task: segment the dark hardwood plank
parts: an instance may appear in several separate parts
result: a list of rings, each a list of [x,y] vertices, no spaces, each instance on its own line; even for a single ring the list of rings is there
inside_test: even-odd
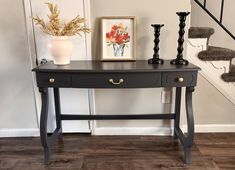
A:
[[[195,142],[200,151],[203,155],[208,157],[213,160],[220,169],[229,169],[234,170],[235,168],[235,133],[211,133],[209,134],[198,134],[195,139]]]
[[[67,170],[73,169],[92,170],[143,170],[166,169],[178,169],[182,170],[187,169],[200,170],[235,169],[235,133],[230,134],[195,134],[195,143],[192,148],[192,159],[193,163],[189,165],[184,164],[182,160],[183,154],[183,149],[179,142],[173,139],[173,137],[151,136],[95,136],[76,134],[65,134],[62,140],[59,140],[52,149],[53,154],[49,165],[43,165],[43,150],[41,146],[39,138],[0,138],[0,169],[19,170],[42,170],[46,169]]]

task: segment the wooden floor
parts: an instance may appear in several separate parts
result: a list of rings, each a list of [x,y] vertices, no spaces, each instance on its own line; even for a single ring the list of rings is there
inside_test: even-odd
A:
[[[181,145],[178,141],[174,141],[172,137],[137,136],[101,136],[79,135],[75,134],[71,135],[64,135],[63,139],[56,144],[54,148],[50,165],[46,166],[43,165],[43,153],[39,138],[4,138],[0,139],[0,169],[2,170],[6,169],[23,170],[41,170],[45,169],[68,170],[72,169],[93,170],[144,170],[167,169],[189,169],[202,170],[225,169],[235,170],[235,133],[228,134],[196,134],[195,139],[195,144],[192,151],[193,163],[190,165],[185,165],[182,160],[183,153]]]

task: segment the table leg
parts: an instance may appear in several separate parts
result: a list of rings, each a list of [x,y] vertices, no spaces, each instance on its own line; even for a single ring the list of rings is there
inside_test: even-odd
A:
[[[178,138],[182,144],[184,149],[184,159],[186,164],[190,164],[192,162],[191,157],[191,148],[193,144],[194,134],[194,121],[192,105],[192,92],[194,91],[194,87],[186,87],[186,96],[185,94],[186,106],[187,124],[188,129],[187,130],[187,134],[184,134],[181,129],[179,125],[180,115],[180,104],[181,92],[181,88],[177,88],[176,91],[176,101],[175,112],[176,116],[175,119],[174,134],[175,138]]]
[[[44,164],[48,164],[48,163],[50,156],[50,152],[48,140],[47,130],[47,126],[48,110],[48,102],[49,104],[48,95],[48,89],[46,88],[39,88],[39,90],[41,94],[42,105],[41,108],[40,125],[40,133],[41,143],[44,149]]]
[[[182,88],[180,87],[176,87],[175,103],[175,113],[174,128],[174,138],[177,139],[178,139],[177,133],[176,132],[177,128],[179,128],[180,121],[180,117],[181,103],[181,94]]]
[[[187,123],[187,135],[185,139],[184,146],[184,158],[186,163],[189,164],[192,162],[191,157],[191,148],[193,144],[194,136],[194,120],[192,104],[192,92],[194,92],[194,87],[186,87],[186,105]]]
[[[42,104],[41,109],[40,126],[40,133],[41,143],[44,149],[44,164],[48,164],[49,163],[50,155],[50,149],[52,145],[60,135],[62,131],[61,126],[61,124],[57,124],[57,126],[54,132],[49,137],[47,130],[48,109],[49,100],[48,93],[48,88],[44,88],[40,87],[39,90],[39,91],[41,94]],[[59,119],[60,117],[55,118],[60,122]],[[54,102],[58,104],[58,101],[54,100],[56,101]],[[59,111],[57,107],[57,114],[59,113],[58,110]]]
[[[60,93],[59,88],[54,88],[54,96],[55,106],[56,122],[57,129],[61,129],[60,133],[60,137],[62,137],[62,127],[61,116],[61,112],[60,97]]]

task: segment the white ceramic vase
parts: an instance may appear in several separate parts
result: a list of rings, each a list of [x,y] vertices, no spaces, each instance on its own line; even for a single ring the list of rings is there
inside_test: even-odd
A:
[[[53,58],[54,64],[57,65],[65,65],[70,63],[70,59],[72,54],[73,48],[73,43],[69,40],[68,36],[53,36],[51,41],[48,44],[48,48],[50,53]]]

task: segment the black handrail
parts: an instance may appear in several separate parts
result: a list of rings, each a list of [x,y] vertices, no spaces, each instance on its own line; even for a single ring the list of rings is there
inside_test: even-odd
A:
[[[207,0],[204,0],[204,1],[203,5],[199,0],[194,0],[204,11],[208,13],[208,14],[217,24],[221,26],[224,30],[225,31],[235,40],[235,35],[233,35],[233,33],[231,31],[227,29],[223,23],[224,6],[224,0],[221,1],[221,5],[220,18],[219,20],[208,10],[206,6],[207,6]]]

